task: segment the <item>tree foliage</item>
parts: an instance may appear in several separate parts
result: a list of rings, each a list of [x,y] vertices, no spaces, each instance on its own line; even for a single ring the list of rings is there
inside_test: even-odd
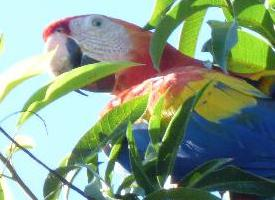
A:
[[[141,198],[148,199],[204,199],[215,200],[219,199],[210,192],[215,191],[223,191],[227,190],[241,193],[254,194],[265,197],[275,197],[275,182],[249,173],[232,166],[223,166],[230,160],[224,159],[210,161],[195,169],[183,178],[178,187],[165,190],[165,184],[172,172],[178,148],[184,136],[184,131],[187,126],[190,114],[196,105],[197,100],[204,90],[198,92],[181,106],[169,124],[163,136],[160,125],[160,117],[163,103],[161,97],[154,109],[153,114],[149,122],[149,132],[151,141],[147,150],[148,155],[144,158],[139,153],[136,146],[132,126],[146,111],[148,95],[139,97],[113,109],[103,117],[80,138],[70,155],[55,170],[50,172],[44,183],[44,197],[48,200],[59,199],[60,192],[66,184],[71,189],[78,190],[73,184],[74,178],[78,175],[80,170],[86,170],[89,182],[84,191],[79,192],[83,197],[89,199],[136,199]],[[275,17],[274,1],[270,0],[267,8],[261,0],[183,0],[179,1],[167,0],[156,0],[155,8],[144,29],[155,29],[150,48],[152,60],[156,68],[158,68],[163,50],[169,36],[180,24],[184,23],[180,36],[179,51],[194,57],[202,24],[208,23],[211,28],[211,37],[205,44],[203,50],[211,53],[213,57],[213,63],[224,70],[239,73],[272,72],[275,67],[275,54],[274,50],[275,40],[274,21]],[[31,95],[22,110],[27,111],[22,114],[18,124],[22,125],[32,115],[68,93],[76,90],[103,77],[136,64],[128,62],[116,62],[102,63],[81,67],[61,75],[48,84],[40,88],[35,94]],[[0,102],[19,84],[45,72],[36,66],[31,65],[22,69],[18,76],[9,76],[13,70],[1,75],[0,96]],[[114,166],[125,139],[128,143],[132,172],[122,180],[118,188],[114,184]],[[100,166],[98,156],[106,146],[111,147],[107,167],[103,174],[99,173]],[[208,10],[214,7],[218,8],[223,12],[225,21],[218,20],[205,22],[205,17]],[[0,199],[5,199],[5,192],[0,178]],[[26,149],[30,145],[18,140],[19,148]],[[73,174],[73,178],[69,181],[63,181],[69,174]],[[1,34],[0,39],[0,53],[2,49],[3,38]],[[5,165],[5,155],[0,155],[2,161]],[[9,151],[8,157],[19,149]],[[46,57],[37,59],[49,59],[50,55]]]

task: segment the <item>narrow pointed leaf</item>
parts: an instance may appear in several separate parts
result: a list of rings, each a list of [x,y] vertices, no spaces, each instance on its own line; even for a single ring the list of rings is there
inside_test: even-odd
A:
[[[0,54],[2,54],[4,50],[4,37],[2,33],[0,33]]]
[[[23,82],[31,78],[39,75],[45,72],[48,65],[53,55],[53,52],[50,52],[50,53],[37,56],[31,58],[20,62],[11,67],[6,71],[4,73],[0,74],[0,103],[12,90]]]
[[[274,25],[275,23],[275,8],[273,9],[269,9],[268,11],[272,19]]]
[[[201,165],[193,170],[182,179],[179,185],[183,187],[192,187],[198,182],[201,180],[207,175],[215,171],[223,166],[227,163],[233,160],[231,159],[215,159],[217,160],[212,160],[205,163]]]
[[[51,103],[61,97],[67,94],[72,91],[79,89],[100,79],[111,74],[123,69],[133,66],[137,65],[136,63],[119,61],[121,62],[104,62],[88,65],[74,69],[68,72],[62,74],[58,76],[55,80],[43,87],[33,94],[25,104],[23,110],[30,112],[25,112],[21,115],[19,120],[18,125],[22,125],[33,113],[38,111]]]
[[[230,53],[228,62],[229,70],[230,71],[238,73],[254,73],[261,72],[265,70],[275,70],[275,52],[269,44],[262,40],[249,33],[242,31],[238,31],[238,43],[232,48]]]
[[[168,11],[171,6],[175,1],[176,0],[156,0],[155,3],[154,9],[151,17],[149,21],[144,28],[147,30],[149,30],[155,28],[161,19],[164,14]]]
[[[180,38],[179,49],[182,53],[191,57],[194,57],[196,49],[198,37],[201,29],[202,24],[204,20],[207,9],[196,12],[187,18],[186,19],[183,26]]]
[[[274,45],[275,45],[275,35],[274,24],[270,15],[268,11],[265,7],[263,3],[261,3],[257,0],[235,0],[233,5],[234,5],[235,12],[237,16],[237,18],[239,25],[240,25],[255,31],[261,34],[265,37]]]
[[[111,185],[112,180],[111,176],[114,169],[115,163],[117,160],[119,156],[123,145],[123,141],[124,137],[122,137],[112,146],[111,151],[108,157],[109,159],[105,172],[105,182],[110,185]]]
[[[224,71],[227,71],[227,64],[228,56],[230,51],[236,44],[238,40],[237,29],[238,27],[236,22],[227,22],[213,21],[209,21],[208,23],[211,27],[212,31],[211,32],[211,36],[212,54],[214,62],[215,63],[219,65]]]
[[[81,138],[76,145],[73,150],[70,158],[68,163],[71,165],[73,164],[86,163],[102,148],[106,146],[109,143],[113,143],[118,140],[121,136],[125,134],[126,127],[129,121],[136,121],[144,112],[146,108],[147,104],[148,96],[141,96],[133,99],[121,105],[116,107],[107,113],[87,132]],[[93,163],[96,165],[98,163]]]
[[[44,183],[43,190],[43,195],[45,200],[55,200],[59,199],[60,194],[63,186],[63,184],[59,178],[54,175],[50,173],[47,177]],[[78,169],[78,167],[74,166],[61,166],[54,171],[59,174],[61,176],[66,177],[68,173],[74,170]]]
[[[188,124],[189,118],[195,104],[197,96],[192,96],[194,97],[189,98],[178,110],[175,115],[172,119],[168,126],[168,127],[162,140],[162,143],[159,150],[158,160],[157,167],[158,172],[161,176],[161,183],[165,182],[167,177],[171,174],[179,147],[184,137],[184,134]]]
[[[161,97],[154,107],[153,110],[152,114],[149,121],[149,134],[151,141],[153,147],[156,152],[158,152],[159,143],[161,142],[162,132],[161,128],[162,110],[164,102],[164,96],[161,96]]]
[[[31,149],[34,148],[35,144],[35,143],[31,137],[23,135],[16,135],[14,138],[15,141],[23,147],[27,149]],[[7,157],[9,157],[16,152],[21,150],[21,148],[20,148],[14,144],[13,143],[9,145],[6,149],[6,153]]]
[[[144,200],[168,200],[166,199],[181,200],[185,199],[188,200],[219,200],[221,199],[217,197],[208,192],[201,190],[190,188],[174,188],[176,189],[171,189],[167,190],[163,189],[152,193],[147,196],[146,196]]]
[[[182,142],[184,138],[185,134],[189,121],[189,119],[197,103],[203,94],[206,89],[213,82],[210,81],[199,91],[193,96],[186,100],[180,108],[179,108],[170,122],[163,137],[159,152],[157,163],[157,173],[159,176],[158,178],[160,183],[163,184],[171,173],[172,172],[179,147]]]
[[[139,186],[143,188],[147,194],[152,192],[155,190],[154,185],[151,181],[150,179],[145,172],[144,168],[142,165],[142,161],[137,148],[134,137],[132,129],[132,125],[129,123],[127,128],[127,132],[126,134],[130,151],[129,152],[130,161],[132,169],[132,171],[135,177],[136,181],[139,185]]]
[[[229,166],[222,169],[213,172],[204,177],[192,187],[199,188],[204,190],[213,191],[226,191],[228,190],[233,192],[250,194],[268,197],[275,196],[275,182],[252,174],[232,166]]]
[[[142,96],[125,103],[115,108],[103,116],[80,140],[74,148],[71,154],[62,162],[60,166],[56,171],[65,178],[71,170],[79,169],[83,165],[91,164],[92,163],[96,170],[98,164],[97,161],[97,153],[109,142],[111,142],[120,136],[116,136],[115,133],[123,133],[122,128],[125,131],[129,120],[134,121],[140,117],[146,109],[147,102],[148,96]],[[48,200],[53,200],[57,199],[59,195],[61,190],[62,182],[58,178],[51,174],[49,174],[45,182],[44,187],[44,197]],[[119,127],[122,129],[115,131]],[[114,134],[115,136],[111,135]]]
[[[1,177],[0,180],[0,200],[5,200],[5,195],[2,185],[2,181],[3,177]]]
[[[151,41],[150,50],[150,52],[154,66],[158,70],[162,54],[168,38],[175,28],[179,25],[187,18],[197,12],[203,10],[207,9],[209,7],[223,7],[227,9],[227,3],[223,0],[199,0],[195,1],[191,0],[181,0],[177,5],[167,12],[167,13],[160,22],[156,28],[156,30]]]
[[[125,178],[124,179],[120,185],[119,186],[116,193],[119,194],[123,191],[121,190],[128,188],[134,183],[135,179],[134,175],[132,174],[130,175],[129,175]]]
[[[5,178],[3,177],[5,176],[1,176],[0,179],[0,200],[10,200],[14,199],[12,194],[7,184],[7,182]]]

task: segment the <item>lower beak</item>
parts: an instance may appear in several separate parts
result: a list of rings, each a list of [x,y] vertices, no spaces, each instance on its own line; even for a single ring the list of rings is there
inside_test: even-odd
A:
[[[82,54],[81,48],[79,46],[72,38],[68,37],[65,44],[68,52],[69,54],[69,58],[70,64],[72,67],[73,68],[79,67],[81,66]]]

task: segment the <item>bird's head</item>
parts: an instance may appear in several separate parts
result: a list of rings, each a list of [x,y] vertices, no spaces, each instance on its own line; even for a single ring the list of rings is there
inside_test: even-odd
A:
[[[158,73],[153,67],[149,51],[150,42],[152,35],[151,31],[146,31],[136,25],[120,20],[101,15],[91,14],[62,19],[49,25],[44,31],[43,36],[46,43],[46,51],[50,51],[56,48],[56,52],[51,63],[51,70],[55,76],[77,67],[101,61],[111,61],[126,60],[144,64],[141,66],[131,68],[105,78],[86,88],[92,91],[97,91],[112,92],[116,93],[126,89],[156,75]],[[183,55],[167,43],[161,62],[160,70],[163,71],[173,67],[196,64],[200,64],[199,62]]]

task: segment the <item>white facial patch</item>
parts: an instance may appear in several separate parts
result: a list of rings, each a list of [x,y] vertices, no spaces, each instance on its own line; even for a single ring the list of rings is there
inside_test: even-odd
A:
[[[67,36],[61,33],[55,32],[57,33],[53,33],[47,40],[45,46],[45,51],[48,52],[54,50],[55,50],[55,54],[54,54],[52,59],[50,62],[50,72],[55,76],[56,76],[67,71],[71,70],[70,66],[69,53],[66,47],[66,44]]]
[[[104,16],[98,15],[91,15],[83,17],[76,18],[71,21],[69,25],[71,32],[71,36],[76,40],[84,53],[94,59],[102,61],[121,60],[126,60],[128,52],[131,48],[131,43],[127,32],[123,26],[119,24],[115,23],[110,19]]]

